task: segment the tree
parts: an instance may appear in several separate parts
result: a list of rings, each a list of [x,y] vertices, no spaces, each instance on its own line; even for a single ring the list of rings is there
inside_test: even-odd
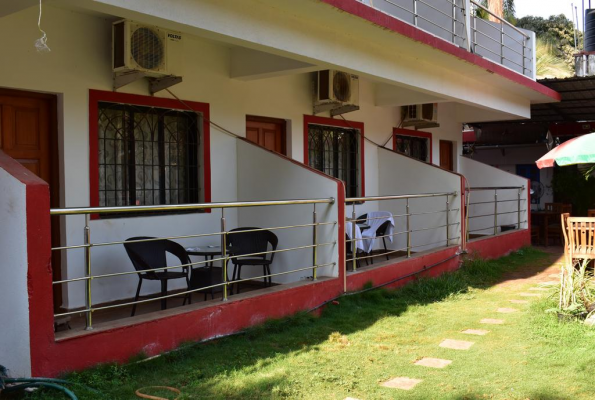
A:
[[[570,70],[574,70],[574,53],[577,51],[574,47],[574,26],[572,21],[562,14],[555,16],[551,16],[547,19],[539,17],[529,16],[521,18],[517,21],[517,27],[530,30],[535,32],[538,39],[545,43],[549,43],[551,49],[543,54],[550,54],[557,58],[562,59]],[[582,41],[582,33],[578,31],[578,35],[579,48]]]
[[[536,75],[537,79],[552,78],[564,78],[573,76],[573,71],[563,59],[556,55],[555,51],[551,42],[548,42],[538,39],[536,45]]]
[[[483,6],[491,11],[495,14],[500,16],[506,20],[514,25],[516,22],[515,11],[515,7],[514,0],[482,0],[478,2]],[[483,19],[490,20],[493,22],[498,22],[495,18],[491,17],[488,13],[481,9],[477,9],[475,15]]]

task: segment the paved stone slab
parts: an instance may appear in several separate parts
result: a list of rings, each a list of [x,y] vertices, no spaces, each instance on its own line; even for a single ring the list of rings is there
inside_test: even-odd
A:
[[[410,390],[414,388],[418,384],[422,382],[422,380],[405,377],[395,377],[385,382],[381,383],[381,386],[391,388],[405,390]]]
[[[519,300],[513,299],[508,301],[512,302],[510,303],[517,304],[527,304],[530,302],[526,300]]]
[[[540,287],[533,287],[529,288],[529,290],[536,291],[549,291],[549,289],[548,288]]]
[[[488,318],[480,320],[480,323],[485,324],[504,324],[505,321],[500,319],[491,319]]]
[[[539,297],[542,295],[538,293],[527,293],[525,292],[523,293],[518,294],[523,297]]]
[[[452,363],[452,361],[450,360],[433,358],[427,357],[425,357],[413,363],[416,365],[434,368],[444,368]]]
[[[519,311],[519,310],[514,308],[510,308],[500,307],[502,308],[498,308],[497,311],[499,313],[514,313]]]
[[[479,329],[467,329],[465,330],[464,330],[460,333],[474,335],[478,335],[482,336],[485,335],[491,331]]]
[[[457,350],[467,350],[473,346],[474,342],[465,341],[449,339],[444,339],[439,345],[439,347],[447,348]]]

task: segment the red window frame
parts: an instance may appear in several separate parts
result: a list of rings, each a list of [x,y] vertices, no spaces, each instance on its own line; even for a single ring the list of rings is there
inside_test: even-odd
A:
[[[396,137],[397,135],[406,136],[416,137],[429,139],[429,150],[430,160],[425,162],[429,164],[433,164],[433,152],[432,133],[430,132],[419,131],[407,129],[399,128],[393,128],[393,150],[397,152],[397,144]]]
[[[99,207],[99,193],[98,114],[99,102],[109,102],[151,107],[156,107],[186,111],[190,108],[195,111],[201,113],[203,117],[203,133],[202,137],[203,155],[203,183],[204,203],[211,203],[211,173],[210,150],[210,105],[207,103],[203,103],[184,100],[184,104],[175,99],[163,98],[115,92],[96,90],[89,90],[89,157],[90,207]],[[91,219],[99,219],[99,215],[93,214]],[[207,213],[211,210],[205,210]]]
[[[309,132],[308,125],[310,124],[325,125],[343,128],[356,129],[360,131],[360,166],[361,188],[360,197],[365,197],[365,140],[364,123],[355,121],[308,115],[304,115],[303,125],[304,157],[304,164],[309,165]]]

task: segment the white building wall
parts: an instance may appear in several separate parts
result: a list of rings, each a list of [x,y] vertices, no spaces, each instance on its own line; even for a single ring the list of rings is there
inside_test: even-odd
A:
[[[494,190],[471,191],[470,197],[469,216],[482,216],[475,218],[470,218],[468,229],[471,234],[494,235],[494,223],[496,222],[496,233],[501,232],[502,226],[510,225],[516,227],[520,219],[520,229],[526,229],[528,225],[527,198],[529,194],[529,188],[527,179],[461,156],[460,162],[462,174],[466,177],[468,186],[472,188],[487,187],[523,187],[520,194],[520,216],[519,212],[519,193],[517,189],[511,190],[497,190],[497,196],[498,204],[496,209],[494,205],[495,197]],[[497,210],[498,216],[496,221],[493,215]]]
[[[457,210],[448,212],[448,225],[450,225],[448,232],[450,245],[461,244],[460,210],[461,198],[461,177],[449,172],[426,164],[408,157],[399,155],[386,150],[380,150],[379,159],[379,178],[380,184],[388,193],[405,194],[457,193],[457,196],[448,196],[449,210]],[[412,252],[418,252],[445,246],[447,237],[446,227],[447,223],[447,196],[410,199],[410,214],[427,214],[410,216],[410,230],[415,231],[411,235]],[[390,211],[394,215],[407,215],[406,200],[392,200],[378,202],[378,207],[382,210]],[[390,248],[395,249],[407,249],[407,234],[396,236]],[[395,218],[395,233],[407,231],[407,221],[405,217]]]
[[[8,368],[11,376],[30,376],[31,372],[29,322],[29,308],[27,278],[28,273],[26,211],[26,187],[0,167],[0,221],[2,221],[2,238],[0,242],[0,253],[2,257],[0,264],[0,318],[2,325],[0,329],[0,364]]]
[[[63,207],[89,206],[89,138],[88,101],[89,89],[112,90],[111,53],[111,21],[116,20],[45,5],[43,24],[49,38],[50,53],[38,54],[33,45],[39,34],[36,25],[38,9],[32,8],[4,17],[0,26],[0,48],[5,49],[3,57],[7,62],[0,63],[0,87],[54,93],[59,95],[59,132]],[[181,99],[210,103],[211,120],[244,137],[246,114],[288,119],[290,157],[303,161],[303,115],[312,113],[312,75],[304,74],[250,81],[230,80],[230,45],[185,35],[184,82],[170,89]],[[91,220],[91,236],[93,242],[116,241],[139,235],[158,236],[183,235],[218,231],[218,214],[202,214]],[[246,200],[239,195],[237,177],[237,150],[235,139],[211,128],[212,201]],[[347,119],[365,123],[365,136],[381,145],[391,138],[393,127],[399,125],[399,113],[396,107],[375,107],[374,102],[375,84],[362,78],[361,83],[361,110],[347,115]],[[134,275],[93,281],[93,298],[95,304],[133,297],[137,281]],[[132,270],[121,244],[114,247],[96,248],[92,251],[93,274],[100,274]],[[444,139],[457,142],[456,153],[460,154],[460,123],[452,119],[454,105],[439,104],[441,128],[433,130],[434,162],[438,163],[438,141]],[[378,148],[366,141],[365,150],[366,195],[391,194],[378,185]],[[82,244],[83,217],[65,217],[63,245]],[[64,257],[63,279],[83,276],[83,251],[73,249],[68,257]],[[65,292],[64,306],[70,308],[84,305],[84,284],[73,282]],[[121,88],[121,92],[148,95],[146,82],[140,81]],[[240,224],[236,211],[230,210],[227,216],[230,227]],[[213,240],[187,240],[183,244],[210,244]],[[158,284],[147,284],[142,293],[158,290]],[[365,204],[362,209],[376,209],[374,205]],[[162,91],[155,96],[172,97]]]
[[[535,161],[547,153],[547,147],[543,144],[538,144],[534,145],[518,147],[488,148],[489,149],[477,148],[472,157],[475,160],[513,174],[516,174],[516,165],[530,164],[534,165]],[[540,181],[544,186],[544,194],[540,199],[538,204],[533,204],[531,209],[544,209],[546,203],[553,203],[553,192],[552,183],[554,168],[544,168],[539,171],[540,175]]]
[[[243,141],[238,141],[238,195],[246,201],[326,198],[337,200],[337,182],[324,176],[315,174],[266,150]],[[240,208],[238,218],[239,226],[265,228],[309,224],[313,222],[314,205],[283,205],[285,206]],[[304,268],[313,265],[313,248],[276,253],[271,270],[273,274]],[[313,227],[301,227],[285,229],[273,230],[279,240],[278,250],[313,245]],[[338,244],[318,247],[317,265],[333,263],[337,265],[320,268],[317,272],[318,276],[338,276]],[[338,208],[344,206],[336,201],[334,204],[316,204],[317,219],[318,223],[338,222]],[[317,243],[329,243],[337,241],[338,225],[318,226]],[[303,280],[313,276],[312,269],[274,277],[272,282],[287,283],[298,280]],[[242,272],[242,278],[262,275],[262,268],[245,266]]]

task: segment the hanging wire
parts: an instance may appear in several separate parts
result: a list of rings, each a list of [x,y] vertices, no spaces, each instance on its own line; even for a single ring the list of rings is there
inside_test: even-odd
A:
[[[34,42],[36,48],[38,52],[43,53],[50,52],[51,50],[47,44],[47,35],[45,31],[41,28],[42,6],[42,0],[40,0],[39,3],[39,7],[38,28],[41,34],[42,32],[42,37],[38,39]]]

